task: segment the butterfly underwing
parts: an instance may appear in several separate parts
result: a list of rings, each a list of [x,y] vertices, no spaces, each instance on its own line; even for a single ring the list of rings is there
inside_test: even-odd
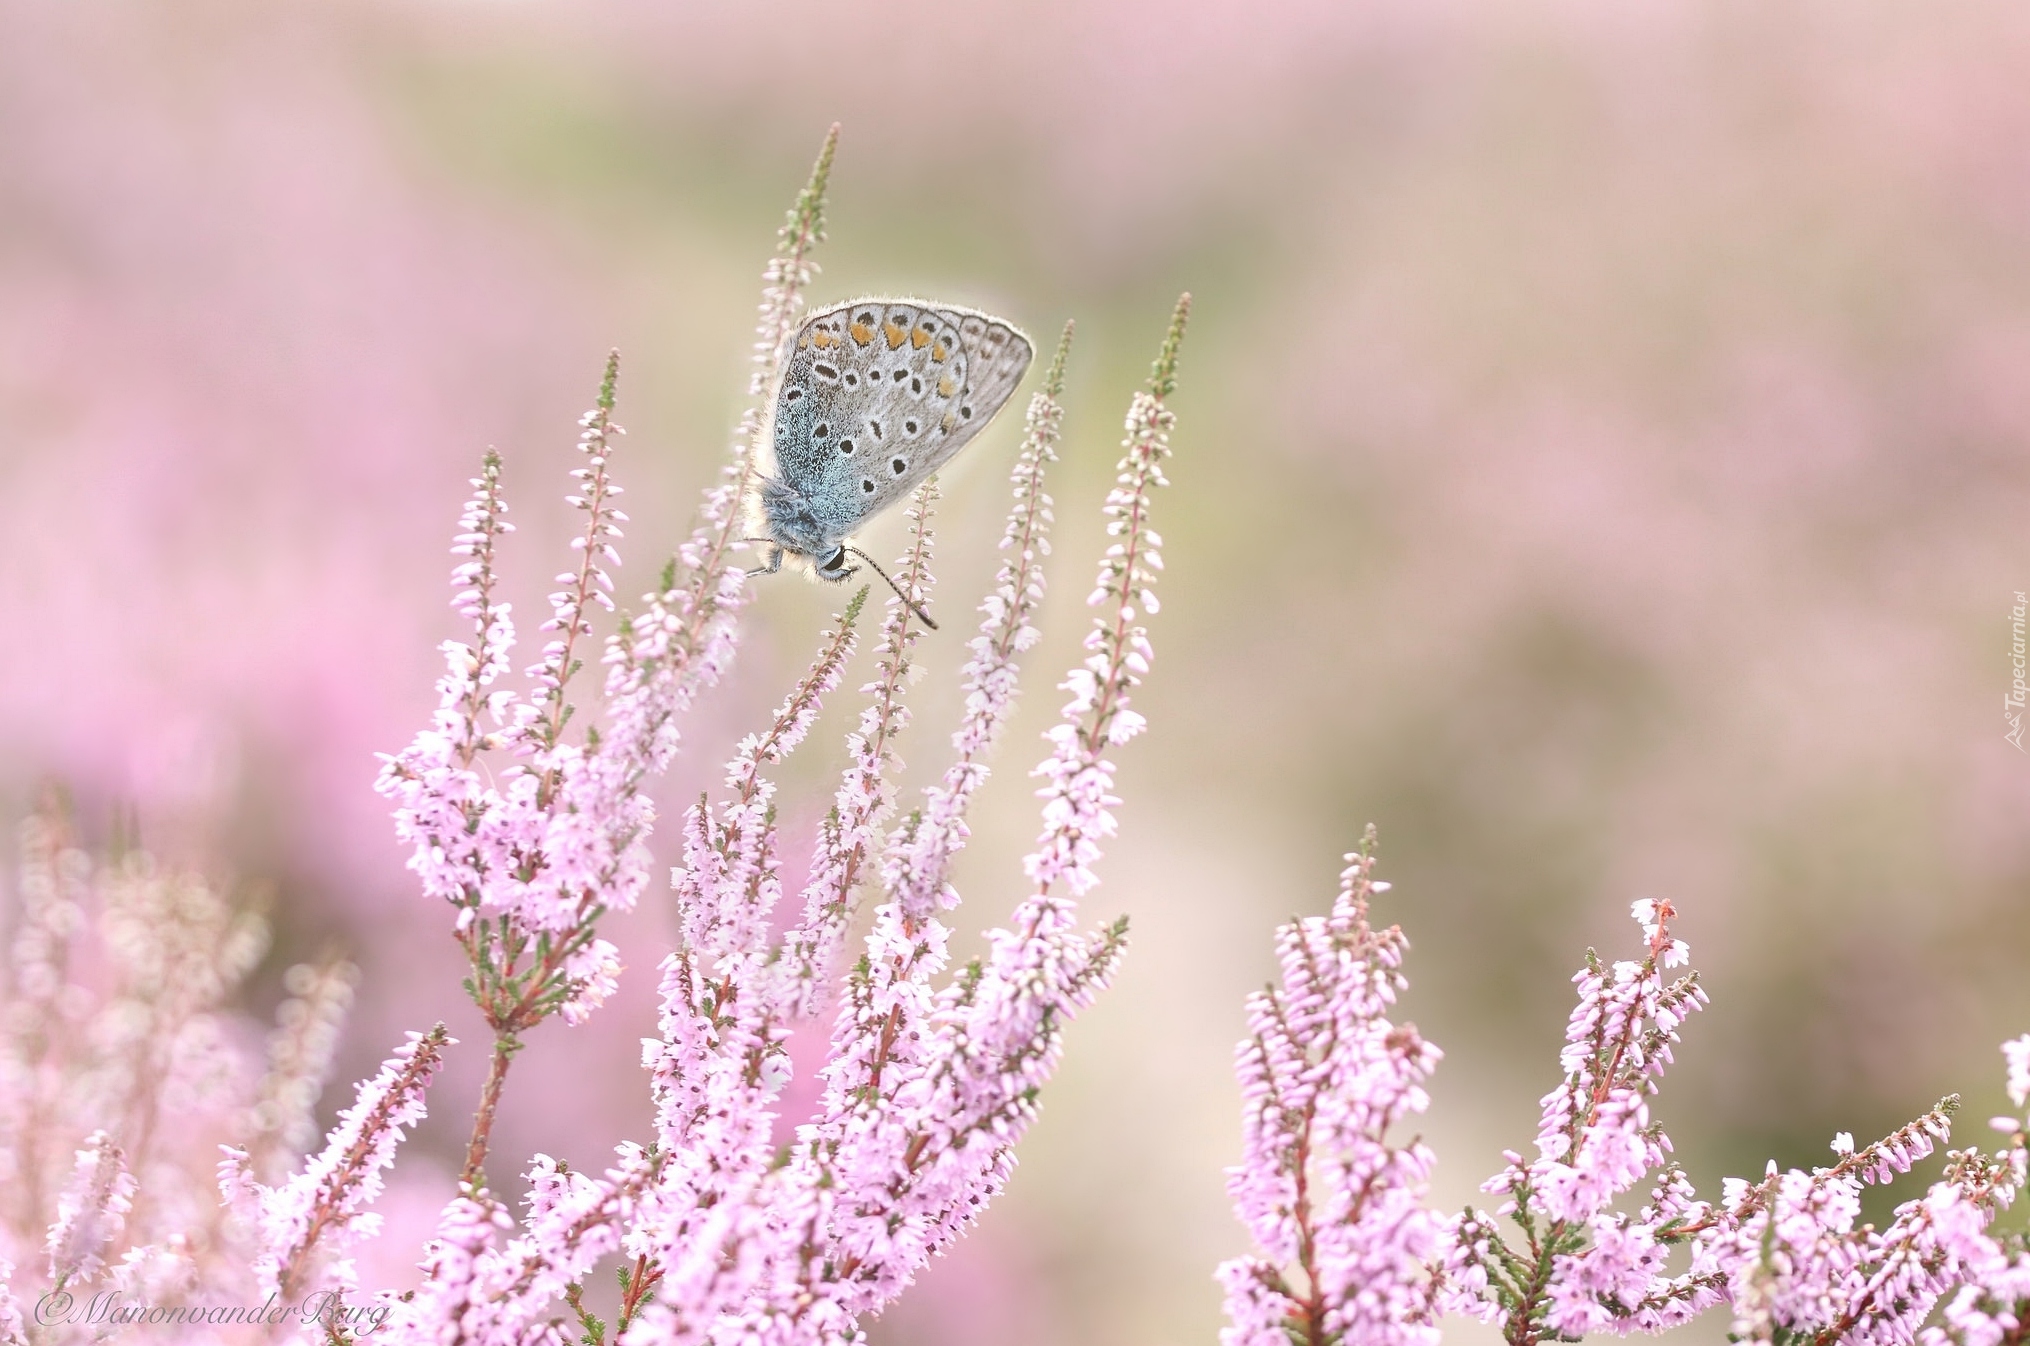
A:
[[[775,471],[758,486],[759,526],[770,546],[767,573],[778,570],[785,553],[806,559],[819,578],[841,582],[853,573],[848,554],[872,561],[851,544],[859,525],[904,497],[966,445],[1009,400],[1033,359],[1033,347],[1025,335],[1002,319],[954,306],[890,299],[864,299],[826,309],[808,317],[788,345],[775,391],[768,437]]]

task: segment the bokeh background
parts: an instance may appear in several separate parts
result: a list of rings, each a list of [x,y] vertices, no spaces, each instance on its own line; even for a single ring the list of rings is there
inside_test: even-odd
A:
[[[737,419],[759,267],[827,124],[844,123],[818,297],[915,292],[994,309],[1043,334],[1077,318],[1048,635],[961,875],[969,930],[1009,909],[1036,817],[1024,776],[1080,633],[1121,414],[1180,288],[1198,299],[1181,382],[1149,735],[1122,755],[1123,822],[1093,914],[1132,916],[1135,943],[1120,982],[1081,1023],[1007,1197],[875,1330],[885,1345],[1204,1344],[1220,1323],[1211,1266],[1244,1246],[1220,1183],[1239,1146],[1230,1053],[1279,920],[1328,905],[1340,856],[1372,819],[1413,950],[1407,1011],[1447,1052],[1428,1123],[1449,1205],[1531,1138],[1582,949],[1632,950],[1631,898],[1670,897],[1715,1003],[1691,1025],[1659,1106],[1697,1180],[1822,1159],[1834,1130],[1879,1135],[1951,1090],[1968,1095],[1962,1138],[2001,1106],[1998,1041],[2030,1026],[2030,760],[2003,741],[2012,598],[2030,573],[2030,11],[2011,0],[1428,0],[1070,1],[913,7],[811,3],[0,3],[0,802],[16,814],[50,781],[71,790],[87,832],[131,806],[149,842],[274,895],[271,969],[336,947],[366,970],[341,1073],[356,1079],[407,1029],[445,1017],[464,1038],[389,1207],[411,1229],[445,1193],[484,1054],[441,912],[415,895],[370,779],[431,708],[452,525],[480,450],[501,448],[519,528],[507,571],[526,618],[562,559],[573,432],[608,347],[621,348],[633,543],[621,590],[639,592],[681,530]],[[591,1165],[647,1123],[637,1054],[670,921],[652,893],[613,933],[631,963],[624,995],[585,1030],[546,1025],[516,1066],[493,1169],[540,1148]],[[906,753],[919,780],[941,761],[968,605],[991,576],[1012,421],[946,474],[938,637]],[[837,594],[782,578],[764,584],[735,677],[702,707],[664,800],[690,800],[803,664]],[[808,833],[841,757],[842,713],[788,771],[789,825]]]

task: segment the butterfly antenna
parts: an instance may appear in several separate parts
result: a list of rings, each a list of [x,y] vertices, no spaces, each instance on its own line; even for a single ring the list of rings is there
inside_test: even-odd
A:
[[[873,558],[859,548],[850,546],[844,549],[866,561],[896,594],[925,624],[930,630],[939,630],[938,625],[921,605],[902,591],[892,578],[887,574]]]

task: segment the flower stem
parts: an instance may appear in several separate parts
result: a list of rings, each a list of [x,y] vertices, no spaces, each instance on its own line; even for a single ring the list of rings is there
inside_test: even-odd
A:
[[[493,1121],[498,1108],[510,1062],[523,1045],[514,1032],[496,1031],[493,1051],[479,1106],[476,1111],[460,1183],[476,1190],[484,1187],[483,1168],[489,1145]]]

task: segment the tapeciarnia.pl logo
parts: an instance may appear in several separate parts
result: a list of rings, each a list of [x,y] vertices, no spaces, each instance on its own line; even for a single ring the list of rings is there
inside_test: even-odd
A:
[[[2030,681],[2026,681],[2026,610],[2030,610],[2030,600],[2026,600],[2026,591],[2015,591],[2011,622],[2012,632],[2011,657],[2013,673],[2012,689],[2005,695],[2005,717],[2010,727],[2004,738],[2020,751],[2024,750],[2023,737],[2026,696],[2030,696]]]
[[[34,1316],[38,1325],[77,1324],[130,1327],[250,1324],[276,1326],[295,1321],[305,1325],[316,1323],[345,1326],[356,1337],[368,1336],[385,1323],[391,1309],[388,1304],[347,1304],[341,1291],[317,1291],[294,1303],[283,1303],[272,1293],[263,1305],[150,1304],[126,1298],[122,1291],[101,1291],[85,1299],[61,1289],[45,1294],[35,1305]]]

